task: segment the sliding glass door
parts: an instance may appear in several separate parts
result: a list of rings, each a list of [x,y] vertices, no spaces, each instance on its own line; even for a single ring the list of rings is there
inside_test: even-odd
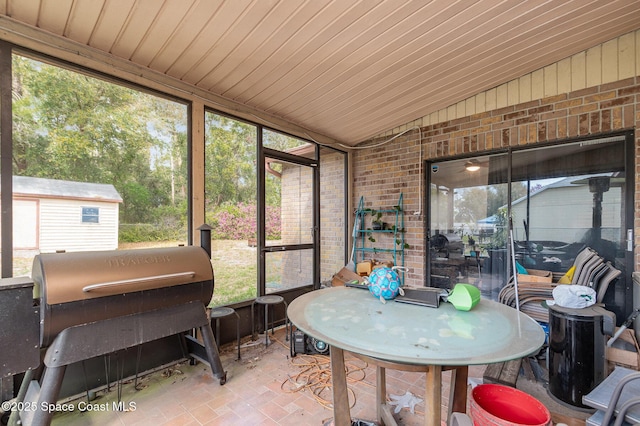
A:
[[[479,286],[484,297],[495,299],[512,275],[511,251],[517,262],[515,266],[550,272],[557,280],[573,265],[577,254],[586,247],[590,247],[612,266],[622,271],[621,276],[606,290],[605,305],[622,319],[631,308],[631,292],[633,208],[634,177],[632,160],[633,142],[629,134],[534,148],[508,151],[474,158],[457,159],[429,164],[428,186],[430,190],[427,196],[429,202],[427,268],[428,285],[449,288],[459,282],[467,282]],[[513,250],[509,244],[512,236]]]

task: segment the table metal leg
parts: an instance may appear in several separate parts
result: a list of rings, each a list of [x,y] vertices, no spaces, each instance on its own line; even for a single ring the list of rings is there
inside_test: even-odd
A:
[[[441,390],[442,380],[441,375],[442,371],[442,367],[438,365],[431,365],[426,373],[425,405],[425,426],[441,426]]]
[[[331,345],[330,352],[331,369],[332,375],[334,423],[335,426],[351,426],[351,421],[345,369],[344,354],[343,350]]]

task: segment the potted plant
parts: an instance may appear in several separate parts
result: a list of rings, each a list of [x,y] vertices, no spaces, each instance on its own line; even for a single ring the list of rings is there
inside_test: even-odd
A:
[[[372,213],[373,217],[372,218],[372,229],[375,230],[383,230],[384,228],[384,222],[381,220],[382,214],[381,212],[375,212],[375,214]]]

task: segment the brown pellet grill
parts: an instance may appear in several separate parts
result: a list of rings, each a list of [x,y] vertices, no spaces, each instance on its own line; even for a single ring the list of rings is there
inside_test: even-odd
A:
[[[39,306],[39,348],[46,348],[41,377],[36,379],[32,369],[28,370],[18,395],[18,400],[25,401],[19,407],[37,408],[19,412],[22,424],[47,426],[54,412],[40,408],[56,403],[66,368],[70,364],[114,352],[173,335],[184,333],[191,346],[195,343],[205,350],[190,355],[210,364],[213,373],[223,385],[226,381],[206,310],[214,290],[213,270],[206,247],[185,246],[181,247],[133,250],[42,254],[35,257],[32,271],[34,304]],[[191,336],[193,329],[199,329],[203,345]]]

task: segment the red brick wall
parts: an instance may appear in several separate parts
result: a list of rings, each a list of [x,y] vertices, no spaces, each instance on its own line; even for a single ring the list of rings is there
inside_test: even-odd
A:
[[[344,230],[349,227],[345,222],[345,204],[347,195],[345,193],[345,154],[322,148],[320,156],[320,221],[321,235],[320,248],[320,282],[331,282],[331,277],[345,265],[345,243]]]

